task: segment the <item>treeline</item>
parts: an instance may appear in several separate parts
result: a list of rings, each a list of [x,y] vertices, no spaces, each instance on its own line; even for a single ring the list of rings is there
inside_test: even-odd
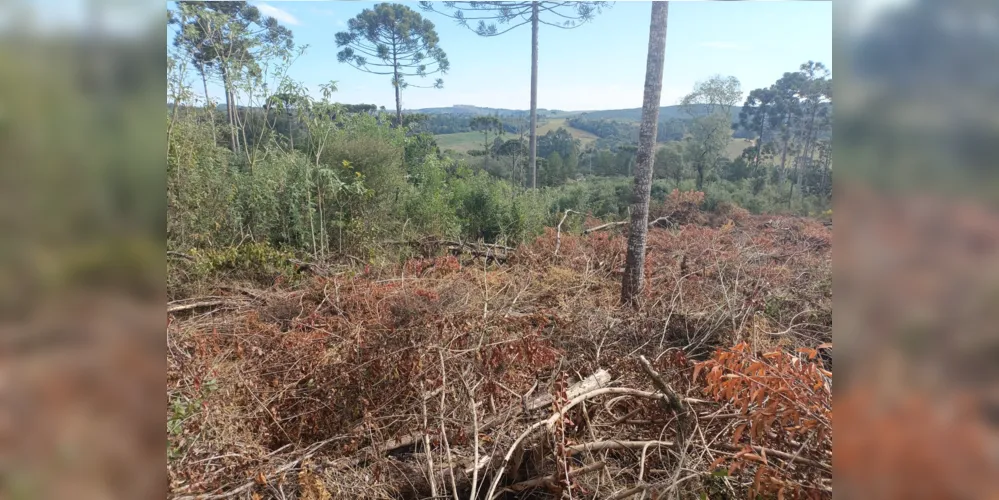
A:
[[[468,114],[442,113],[421,115],[425,117],[413,130],[417,132],[424,132],[436,135],[469,132],[475,131],[470,123],[478,117]],[[510,134],[519,133],[526,129],[526,119],[519,117],[505,117],[498,115],[490,115],[496,117],[502,124],[504,132]]]
[[[635,122],[606,119],[592,119],[584,112],[583,114],[567,119],[567,124],[574,128],[592,133],[604,141],[599,141],[598,147],[613,148],[620,144],[630,144],[638,142],[639,124]],[[686,124],[684,120],[674,118],[660,122],[657,131],[657,142],[664,142],[682,139]]]

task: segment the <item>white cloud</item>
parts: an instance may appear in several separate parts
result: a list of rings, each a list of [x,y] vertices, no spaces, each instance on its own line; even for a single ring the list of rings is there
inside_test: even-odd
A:
[[[731,50],[742,51],[749,50],[749,47],[741,44],[731,42],[717,41],[709,41],[698,44],[703,47],[716,49],[721,50]]]
[[[256,3],[255,5],[263,15],[275,18],[277,21],[287,24],[296,25],[300,24],[299,20],[294,16],[286,11],[265,3]]]

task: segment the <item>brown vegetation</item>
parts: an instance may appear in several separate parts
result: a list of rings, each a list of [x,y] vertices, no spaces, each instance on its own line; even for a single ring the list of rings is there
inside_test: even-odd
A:
[[[676,207],[653,207],[653,217],[673,215],[676,227],[649,229],[645,287],[639,309],[618,306],[626,237],[611,229],[582,236],[552,229],[499,262],[451,255],[408,261],[395,267],[345,269],[262,290],[228,287],[212,291],[210,298],[176,303],[203,305],[175,308],[168,325],[169,465],[172,498],[212,495],[243,498],[548,498],[570,490],[573,498],[624,498],[644,492],[654,498],[697,496],[743,498],[752,492],[775,497],[831,497],[831,230],[812,219],[754,216],[735,208],[708,216],[675,199]]]

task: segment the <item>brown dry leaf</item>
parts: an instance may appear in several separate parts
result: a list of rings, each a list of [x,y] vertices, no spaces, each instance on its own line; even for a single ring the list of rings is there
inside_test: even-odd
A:
[[[267,480],[265,475],[264,475],[262,471],[260,471],[255,478],[255,482],[260,485],[265,485],[267,484]]]
[[[262,498],[259,494],[259,493],[254,492],[252,495],[252,500],[262,500]]]
[[[299,487],[299,498],[302,500],[331,500],[332,496],[327,490],[321,479],[307,469],[303,469],[298,475]]]

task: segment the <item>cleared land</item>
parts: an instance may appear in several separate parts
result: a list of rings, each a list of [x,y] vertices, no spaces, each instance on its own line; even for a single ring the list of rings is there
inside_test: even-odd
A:
[[[551,498],[542,492],[571,489],[580,498],[608,498],[631,490],[663,495],[676,487],[684,499],[705,491],[725,491],[721,477],[731,477],[732,497],[779,497],[785,488],[813,498],[831,498],[831,365],[817,350],[831,349],[831,230],[814,219],[749,215],[737,209],[705,214],[682,200],[669,206],[656,205],[653,218],[669,214],[673,227],[650,230],[646,290],[641,311],[617,306],[626,237],[615,229],[572,235],[551,228],[534,242],[512,249],[493,247],[450,256],[430,253],[387,268],[330,267],[287,281],[219,284],[204,296],[171,302],[168,328],[168,447],[171,497],[178,500],[213,494],[235,498],[371,499],[490,498],[482,492],[509,492],[512,498]],[[498,259],[482,262],[485,250]]]

